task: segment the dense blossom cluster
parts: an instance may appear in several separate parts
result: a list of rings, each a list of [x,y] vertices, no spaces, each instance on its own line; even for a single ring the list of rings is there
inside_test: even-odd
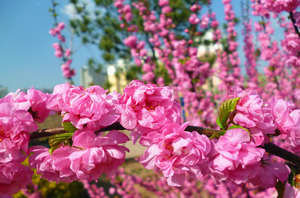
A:
[[[120,27],[130,33],[123,41],[130,51],[136,65],[142,67],[144,73],[142,79],[149,84],[134,80],[125,88],[122,95],[115,93],[108,94],[102,87],[94,86],[86,89],[81,86],[63,84],[55,86],[53,94],[46,94],[32,88],[25,93],[17,91],[0,100],[0,196],[11,195],[27,185],[30,181],[33,173],[30,168],[36,168],[38,174],[50,181],[63,182],[83,180],[86,188],[91,188],[87,181],[97,180],[103,172],[112,179],[118,189],[111,188],[109,194],[125,195],[127,191],[138,194],[133,181],[153,190],[157,186],[174,191],[164,197],[193,196],[195,192],[188,188],[181,191],[169,186],[179,187],[183,185],[195,186],[198,178],[209,191],[211,195],[217,197],[250,197],[270,197],[276,195],[274,187],[280,185],[284,188],[283,197],[299,197],[299,184],[295,175],[299,173],[288,163],[267,153],[262,147],[271,141],[285,149],[300,153],[300,110],[296,107],[299,103],[300,47],[300,12],[296,11],[300,4],[300,0],[251,0],[252,15],[261,17],[261,21],[254,23],[258,44],[253,45],[251,21],[248,16],[244,16],[244,51],[246,55],[246,70],[249,78],[246,92],[240,87],[244,79],[240,74],[236,25],[236,17],[231,0],[223,0],[226,25],[224,34],[218,28],[219,23],[216,19],[216,14],[209,9],[207,13],[200,15],[202,8],[198,3],[190,5],[188,20],[191,29],[184,29],[185,35],[177,36],[172,15],[173,7],[168,0],[159,0],[158,4],[159,12],[152,10],[147,1],[138,1],[129,5],[125,0],[115,0],[114,5],[119,12]],[[124,170],[118,168],[125,160],[125,156],[129,149],[122,145],[130,139],[121,132],[113,130],[105,134],[96,132],[119,121],[123,127],[130,131],[133,143],[138,142],[147,148],[139,162],[147,168],[161,172],[164,178],[150,182],[144,181],[140,178],[124,174]],[[28,147],[31,132],[37,130],[36,122],[42,123],[52,112],[63,116],[63,125],[67,133],[53,135],[49,141],[50,149],[43,146]],[[59,38],[59,43],[54,43],[55,56],[63,60],[61,67],[64,76],[69,80],[77,72],[69,67],[72,62],[70,49],[63,47],[65,39],[61,32],[65,27],[64,23],[58,23],[48,33]],[[212,32],[212,43],[218,45],[225,38],[227,43],[213,52],[216,66],[209,60],[200,60],[199,55],[200,51],[195,43],[203,32]],[[195,131],[191,132],[186,131],[188,122],[181,125],[186,115],[193,125],[202,126],[219,127],[220,131],[208,137]],[[259,87],[257,64],[258,57],[269,64],[264,69],[266,80],[265,88]],[[280,43],[271,39],[275,31],[271,24],[271,17],[278,22],[280,27],[285,28],[284,38]],[[147,34],[147,41],[139,40],[139,27],[133,23],[135,10],[142,16],[143,31]],[[165,86],[165,78],[155,75],[155,71],[162,64],[172,82],[169,87]],[[213,90],[213,79],[214,74],[223,81],[217,85],[219,90]],[[216,100],[225,101],[220,105],[218,118],[214,109],[217,104]],[[96,192],[104,196],[104,190],[94,188],[89,192],[91,196]],[[291,21],[287,22],[280,14],[288,11]],[[21,164],[29,154],[29,168]],[[181,96],[183,109],[188,114],[182,115],[182,108],[177,100]],[[205,59],[212,54],[205,53]],[[123,183],[116,177],[123,177]],[[163,197],[162,193],[158,191],[157,195]],[[159,86],[149,83],[156,82]],[[251,12],[246,7],[245,12]],[[261,192],[261,188],[268,189]],[[283,48],[281,53],[279,45]]]
[[[25,187],[30,180],[32,173],[31,169],[20,164],[30,153],[29,166],[37,169],[38,174],[50,181],[63,182],[71,182],[75,180],[97,180],[103,172],[109,177],[113,176],[124,161],[128,149],[120,144],[126,143],[129,139],[126,135],[116,130],[111,131],[105,135],[94,133],[102,128],[119,121],[124,128],[132,132],[131,139],[135,142],[140,138],[140,143],[147,148],[140,161],[146,168],[161,171],[168,184],[172,186],[183,186],[186,176],[196,179],[203,175],[209,175],[218,184],[224,181],[232,182],[238,185],[248,182],[264,188],[274,187],[277,181],[285,182],[291,170],[288,166],[281,162],[273,162],[262,148],[257,147],[269,141],[268,135],[274,134],[277,128],[281,133],[281,137],[290,143],[295,148],[300,145],[298,138],[299,110],[295,108],[293,103],[274,97],[271,103],[265,102],[253,91],[248,92],[244,91],[236,84],[229,93],[227,99],[223,104],[230,102],[230,107],[234,107],[221,126],[222,130],[219,138],[210,139],[206,136],[195,131],[191,132],[185,131],[188,123],[180,124],[181,113],[179,104],[174,98],[173,91],[168,87],[162,87],[133,80],[124,90],[123,95],[115,93],[107,94],[105,90],[99,86],[93,86],[87,89],[70,85],[56,85],[53,94],[45,94],[32,88],[26,93],[22,92],[12,93],[0,100],[1,116],[0,167],[2,171],[1,189],[5,189],[1,195],[10,195]],[[67,133],[54,135],[50,138],[49,143],[52,149],[42,146],[34,146],[28,149],[29,137],[31,132],[37,130],[37,126],[32,120],[40,121],[45,119],[52,112],[57,112],[63,116],[63,124]],[[220,105],[220,112],[223,112],[226,105]],[[219,119],[223,119],[221,113]],[[22,171],[22,177],[18,176]]]

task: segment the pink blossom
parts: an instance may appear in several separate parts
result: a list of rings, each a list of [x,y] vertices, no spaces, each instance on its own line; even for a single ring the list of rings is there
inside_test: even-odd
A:
[[[153,132],[147,135],[151,141],[152,139],[151,145],[145,152],[139,161],[148,169],[157,169],[162,170],[164,176],[168,178],[167,180],[169,185],[174,186],[181,186],[184,182],[186,172],[187,173],[196,179],[201,173],[200,164],[204,162],[208,159],[207,156],[211,149],[211,143],[209,139],[204,135],[200,135],[195,131],[191,133],[184,130],[188,124],[188,122],[180,126],[179,124],[175,123],[168,124],[158,131]]]
[[[155,74],[151,71],[148,72],[144,74],[143,74],[142,78],[144,81],[148,81],[148,82],[152,81],[155,77]]]
[[[54,29],[50,29],[49,34],[52,34],[50,35],[55,36],[56,35],[56,31]]]
[[[9,163],[0,164],[0,197],[7,195],[12,195],[16,193],[27,186],[30,181],[31,183],[31,178],[33,174],[33,172],[30,168],[25,166],[18,163],[11,162]]]
[[[162,9],[162,13],[165,14],[172,12],[172,8],[169,6],[164,6]]]
[[[56,85],[60,87],[58,87],[58,95],[50,99],[50,105],[46,106],[52,110],[60,109],[63,118],[63,122],[70,122],[78,129],[82,129],[85,127],[91,130],[98,130],[102,128],[110,125],[119,119],[120,115],[115,112],[115,107],[111,104],[106,101],[107,96],[105,91],[102,87],[98,86],[92,86],[87,89],[81,86],[76,87],[72,86],[66,87],[68,86]]]
[[[55,43],[51,46],[57,51],[60,51],[61,49],[60,44],[59,43]]]
[[[69,183],[75,180],[77,180],[77,178],[74,173],[67,176],[62,175],[60,171],[55,167],[53,161],[54,163],[53,157],[49,152],[49,148],[42,146],[34,146],[30,148],[29,147],[29,152],[33,152],[31,156],[29,158],[29,166],[32,168],[36,168],[37,170],[37,174],[41,174],[40,178],[44,178],[51,182],[54,181],[58,183],[60,182],[60,181]],[[60,148],[55,152],[59,153],[61,149],[66,153],[67,153],[67,148],[69,152],[70,151],[71,151],[67,146],[66,148]],[[65,171],[65,169],[69,169],[68,167],[64,168],[60,165],[62,171]],[[59,162],[62,165],[66,164],[62,162],[64,162],[64,161],[60,159]],[[67,163],[67,166],[69,166],[69,163]]]
[[[64,29],[65,27],[65,26],[64,22],[60,22],[60,24],[59,22],[56,28],[60,31]]]
[[[283,198],[300,198],[300,193],[298,189],[293,186],[290,185],[289,182],[286,182],[285,187]]]
[[[114,187],[110,187],[109,190],[109,194],[111,195],[115,194],[116,190]]]
[[[49,116],[50,110],[47,109],[46,106],[49,96],[48,94],[45,94],[39,90],[37,90],[32,87],[31,89],[27,91],[28,97],[29,102],[30,100],[31,106],[29,110],[29,111],[33,117],[33,118],[36,122],[40,123],[44,122],[47,117]]]
[[[87,149],[81,150],[75,152],[70,155],[71,164],[71,168],[76,174],[79,179],[84,179],[93,180],[99,178],[102,172],[106,173],[109,178],[115,173],[118,168],[125,160],[125,151],[130,152],[127,148],[123,146],[119,146],[118,144],[127,142],[129,139],[126,135],[118,131],[113,130],[104,137],[100,136],[97,137],[93,132],[84,132],[78,131],[74,134],[73,139],[73,146],[85,148]]]
[[[108,133],[105,137],[97,136],[91,131],[83,131],[77,130],[72,137],[73,141],[73,146],[72,148],[68,146],[59,148],[54,151],[51,156],[48,148],[41,146],[35,146],[30,148],[30,152],[33,152],[29,159],[30,166],[37,169],[37,174],[42,174],[41,177],[51,181],[71,182],[75,180],[85,179],[92,180],[98,179],[104,172],[109,178],[116,172],[118,168],[125,160],[125,152],[129,151],[126,147],[117,145],[119,144],[126,143],[129,139],[126,135],[115,130]]]
[[[133,14],[131,13],[126,13],[124,18],[125,18],[126,21],[129,22],[132,20],[133,16]]]
[[[274,134],[277,127],[276,123],[274,123],[273,119],[273,115],[272,115],[270,106],[264,102],[256,92],[246,92],[241,89],[237,84],[229,91],[229,98],[233,98],[240,97],[240,98],[236,106],[236,109],[234,113],[233,122],[236,124],[250,129],[251,137],[254,142],[258,145],[264,144],[265,138],[267,142],[267,138],[264,134]]]
[[[291,171],[289,167],[286,164],[278,162],[273,162],[269,160],[268,161],[264,161],[261,163],[261,167],[260,171],[256,177],[250,180],[251,183],[258,186],[266,189],[271,187],[275,187],[277,180],[278,180],[284,183],[288,178],[289,175]]]
[[[76,87],[73,85],[59,84],[54,87],[52,95],[51,94],[48,100],[48,103],[46,105],[47,109],[54,111],[59,112],[63,110],[58,104],[58,98],[60,98],[63,93],[67,91],[67,90]]]
[[[268,10],[272,12],[274,12],[279,13],[283,11],[290,12],[291,12],[296,9],[299,4],[300,6],[300,1],[298,0],[275,0],[277,1],[271,0],[261,0],[261,4]]]
[[[191,11],[195,12],[201,9],[201,6],[198,4],[193,4],[190,9]]]
[[[65,57],[69,57],[71,54],[71,50],[69,49],[68,48],[65,52]]]
[[[264,154],[265,150],[261,148],[256,147],[254,143],[250,141],[250,136],[248,132],[243,129],[238,128],[236,129],[230,129],[226,131],[225,135],[220,137],[218,141],[215,144],[214,149],[210,154],[210,160],[208,164],[204,166],[210,170],[205,173],[210,173],[214,180],[218,183],[222,181],[231,181],[237,184],[245,183],[248,179],[252,179],[259,173],[260,169],[260,161]]]
[[[169,0],[159,0],[159,4],[158,2],[159,6],[161,6],[162,7],[170,5],[169,4]]]
[[[29,138],[29,133],[37,130],[38,129],[37,125],[33,122],[33,118],[27,111],[14,109],[14,106],[10,103],[6,101],[0,101],[0,140],[1,138],[0,145],[0,151],[1,155],[5,155],[14,151],[9,150],[11,149],[18,150],[22,149],[26,153],[28,148]],[[11,157],[5,160],[11,159],[12,156],[19,156],[17,155],[7,155]]]
[[[291,118],[290,113],[295,107],[293,103],[286,101],[282,99],[277,99],[277,97],[273,97],[271,103],[270,103],[272,111],[275,121],[278,125],[278,128],[281,132],[282,138],[285,139],[289,136],[289,130],[286,128],[294,125],[293,119]]]
[[[157,87],[156,85],[150,84],[146,85],[142,82],[137,80],[133,80],[129,85],[124,88],[123,94],[120,99],[121,107],[120,106],[121,115],[120,122],[123,127],[134,132],[133,134],[136,138],[141,135],[147,134],[149,132],[160,129],[165,125],[172,122],[180,123],[180,119],[181,108],[178,102],[174,98],[173,91],[168,87]]]
[[[200,19],[198,18],[196,14],[192,14],[189,18],[189,22],[192,24],[199,24],[200,23]]]
[[[0,101],[6,101],[13,105],[13,108],[17,110],[29,110],[29,109],[31,105],[30,101],[28,101],[28,95],[26,93],[22,92],[21,93],[19,88],[15,93],[12,92],[6,95],[4,98],[0,99]]]
[[[54,55],[59,58],[63,57],[63,55],[61,51],[55,51]]]
[[[135,48],[136,46],[137,41],[137,37],[135,36],[129,36],[128,38],[124,39],[124,44],[129,47],[131,48]]]

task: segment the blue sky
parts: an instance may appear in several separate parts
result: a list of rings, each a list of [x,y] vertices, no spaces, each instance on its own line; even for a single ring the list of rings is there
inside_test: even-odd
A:
[[[48,33],[54,22],[54,20],[48,10],[51,6],[51,0],[37,0],[23,1],[11,0],[9,1],[0,1],[0,11],[1,15],[0,20],[0,85],[8,87],[9,91],[15,92],[18,88],[29,88],[32,86],[36,88],[52,88],[58,84],[64,83],[65,81],[60,68],[60,60],[54,56],[54,50],[51,45],[58,40]],[[72,67],[77,70],[77,74],[74,79],[76,85],[80,85],[79,74],[79,69],[85,65],[89,57],[93,56],[100,60],[100,52],[92,49],[93,53],[82,45],[73,57]],[[59,13],[58,20],[63,21],[68,25],[68,16],[63,12],[68,4],[68,0],[60,0],[60,4],[57,8],[57,12]],[[218,0],[213,0],[212,10],[217,13],[217,17],[222,23],[224,20],[223,4]],[[234,0],[234,10],[239,17],[240,14],[240,1]],[[240,44],[238,52],[242,55],[242,37],[240,34],[238,39]],[[80,46],[80,41],[75,38],[74,45],[75,49]],[[62,33],[67,36],[70,35],[67,27]],[[238,35],[241,30],[241,24],[237,27]],[[241,55],[241,63],[243,66],[244,59]],[[69,40],[67,39],[67,45]]]

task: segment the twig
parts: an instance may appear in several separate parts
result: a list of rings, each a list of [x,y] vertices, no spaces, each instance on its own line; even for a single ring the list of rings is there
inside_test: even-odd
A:
[[[293,12],[288,13],[290,14],[290,17],[292,21],[293,25],[295,31],[298,35],[300,38],[300,33],[297,26],[295,26],[296,21],[295,20],[293,16]]]
[[[276,145],[272,143],[268,143],[260,147],[265,149],[268,153],[275,155],[284,159],[296,165],[300,166],[300,157],[297,155],[279,147]],[[39,130],[31,133],[30,136],[31,140],[39,138],[51,136],[57,134],[66,133],[66,132],[63,127],[55,127],[57,128],[41,129]],[[210,137],[215,133],[221,132],[219,130],[215,129],[201,127],[193,126],[187,126],[186,131],[196,131],[200,134],[203,134],[209,137]],[[103,128],[97,132],[109,131],[112,130],[126,130],[121,124],[117,122],[107,127]]]

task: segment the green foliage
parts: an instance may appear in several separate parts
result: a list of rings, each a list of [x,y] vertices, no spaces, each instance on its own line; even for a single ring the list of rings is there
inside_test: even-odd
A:
[[[169,75],[167,70],[164,65],[159,65],[154,71],[154,72],[156,79],[159,77],[163,77],[164,81],[166,85],[170,84],[172,81],[172,80]]]
[[[129,67],[126,73],[126,80],[130,82],[131,81],[134,79],[138,79],[141,76],[142,72],[142,68],[139,66],[133,66]]]
[[[237,102],[238,102],[240,98],[239,97],[235,98],[229,99],[221,103],[221,104],[219,108],[219,118],[218,118],[221,125],[221,127],[223,130],[226,129],[226,124],[229,116],[231,112],[235,110]]]
[[[102,64],[96,63],[94,59],[90,58],[89,60],[88,58],[88,64],[87,65],[91,68],[97,73],[100,74],[102,72],[103,66]]]
[[[64,128],[64,130],[65,130],[70,133],[73,133],[78,129],[74,127],[71,122],[63,122],[62,124]]]
[[[69,145],[72,137],[74,133],[77,129],[69,122],[63,122],[63,126],[66,131],[68,131],[68,133],[56,134],[51,136],[49,140],[49,144],[51,147],[49,151],[51,155],[57,148],[59,148],[62,143]]]

